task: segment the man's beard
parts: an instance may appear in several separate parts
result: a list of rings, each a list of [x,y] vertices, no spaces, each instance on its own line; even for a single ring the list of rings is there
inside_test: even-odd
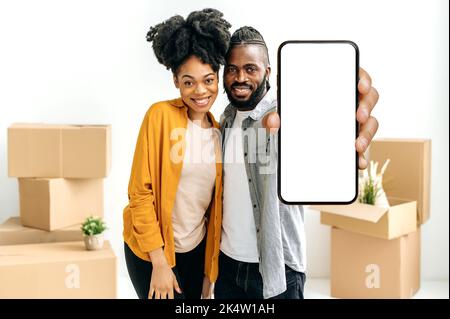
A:
[[[224,85],[224,88],[228,98],[232,105],[236,107],[236,108],[240,110],[242,109],[246,109],[250,110],[255,108],[257,104],[261,101],[265,94],[266,93],[267,83],[266,74],[258,86],[256,90],[252,93],[249,99],[244,101],[233,98],[231,91]],[[239,83],[234,82],[231,86],[232,86]]]

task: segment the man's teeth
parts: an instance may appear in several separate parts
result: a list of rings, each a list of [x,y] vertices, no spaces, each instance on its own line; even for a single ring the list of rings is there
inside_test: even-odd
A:
[[[233,89],[239,93],[243,93],[249,91],[249,88],[245,87],[246,88],[238,88],[236,87]]]

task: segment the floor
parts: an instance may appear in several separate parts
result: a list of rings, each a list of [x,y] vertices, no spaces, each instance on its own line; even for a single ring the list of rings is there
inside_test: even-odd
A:
[[[413,299],[449,299],[449,280],[445,281],[422,281],[421,286],[417,293],[414,295]],[[330,289],[330,284],[328,279],[311,278],[307,280],[305,290],[305,298],[312,299],[328,299],[332,298],[329,293]]]
[[[449,299],[449,280],[443,281],[421,281],[421,287],[412,299]],[[322,278],[308,278],[305,289],[305,298],[310,299],[330,299],[329,290],[329,280]],[[118,298],[125,299],[132,299],[137,298],[134,290],[128,277],[119,277],[118,286]]]

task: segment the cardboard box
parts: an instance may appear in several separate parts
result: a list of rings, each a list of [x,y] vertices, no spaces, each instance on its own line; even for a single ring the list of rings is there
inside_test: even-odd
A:
[[[58,178],[54,179],[44,178],[19,178],[20,212],[21,221],[22,225],[49,231],[52,231],[74,225],[81,224],[85,218],[91,215],[103,217],[103,179],[70,179]]]
[[[391,206],[389,209],[361,203],[355,202],[349,205],[314,205],[309,208],[321,211],[321,223],[357,233],[384,239],[392,239],[416,231],[417,227],[416,214],[416,202],[396,199],[388,197]]]
[[[58,177],[73,178],[102,178],[107,176],[110,170],[111,162],[111,125],[57,125],[35,124],[14,124],[8,128],[8,176],[13,177],[37,177],[54,178]]]
[[[63,242],[72,241],[83,241],[83,235],[79,225],[61,229],[50,232],[38,229],[22,226],[20,222],[20,217],[12,217],[2,224],[0,226],[0,245],[16,245],[38,243]]]
[[[83,242],[72,242],[20,245],[0,246],[0,298],[116,298],[116,257],[109,244],[106,240],[103,250],[93,251],[87,251]]]
[[[371,142],[368,154],[368,159],[377,161],[382,165],[388,157],[391,160],[383,176],[383,186],[387,194],[394,198],[400,198],[413,200],[417,201],[417,219],[419,224],[422,224],[428,220],[430,215],[430,195],[431,173],[431,140],[427,139],[378,139]]]
[[[345,231],[335,228],[331,228],[331,296],[341,298],[410,298],[416,293],[420,286],[420,227],[417,231],[393,240],[386,240]]]

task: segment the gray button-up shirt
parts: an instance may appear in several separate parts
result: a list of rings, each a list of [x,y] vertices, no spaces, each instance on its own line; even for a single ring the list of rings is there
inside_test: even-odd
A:
[[[274,134],[268,134],[262,126],[262,119],[269,112],[276,111],[277,103],[276,98],[270,90],[249,115],[242,123],[242,141],[246,171],[249,183],[250,193],[257,233],[257,246],[260,258],[259,268],[263,281],[263,298],[269,298],[280,294],[286,290],[285,265],[299,272],[306,272],[306,254],[303,207],[299,206],[285,205],[279,201],[277,193],[277,164],[278,158],[277,144],[278,136]],[[232,127],[236,114],[236,108],[230,104],[221,116],[220,123],[222,134],[222,153],[225,154],[224,149],[227,135],[226,130]]]

